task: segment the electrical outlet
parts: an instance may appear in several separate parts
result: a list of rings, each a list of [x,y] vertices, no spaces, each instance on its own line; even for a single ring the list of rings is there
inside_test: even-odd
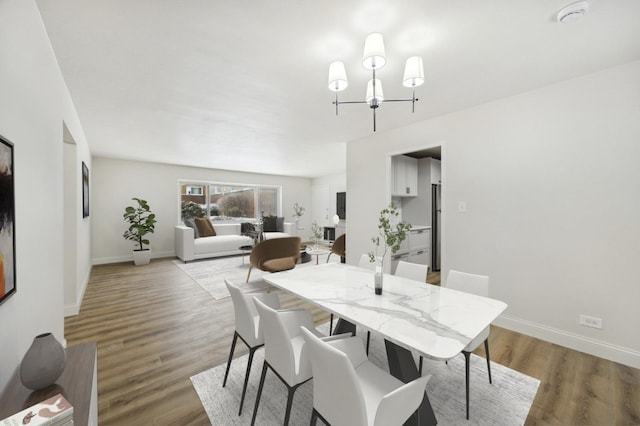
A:
[[[590,316],[581,314],[579,317],[579,323],[582,325],[593,328],[602,329],[603,327],[603,320],[600,318]]]

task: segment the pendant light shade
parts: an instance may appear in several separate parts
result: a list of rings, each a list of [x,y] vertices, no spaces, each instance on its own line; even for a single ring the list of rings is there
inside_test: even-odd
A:
[[[366,37],[362,64],[365,69],[380,69],[386,64],[386,60],[383,37],[380,33],[371,33]]]
[[[378,104],[384,101],[384,97],[381,80],[375,78],[375,99],[377,99],[377,104]],[[366,102],[371,105],[373,103],[374,95],[373,79],[370,79],[367,85],[366,98]]]
[[[424,82],[424,75],[423,62],[421,57],[417,56],[414,56],[407,59],[405,66],[403,80],[403,86],[408,87],[416,87],[422,85]]]
[[[365,100],[345,101],[338,98],[338,92],[344,90],[348,87],[348,83],[344,64],[338,60],[330,64],[329,71],[328,88],[335,93],[335,99],[332,103],[335,107],[335,114],[338,115],[338,106],[345,104],[365,104],[371,109],[373,118],[373,131],[376,132],[376,112],[382,103],[411,102],[411,113],[415,112],[415,104],[419,100],[416,96],[416,87],[424,83],[423,59],[417,55],[406,60],[402,82],[403,86],[411,88],[411,97],[402,99],[393,98],[385,100],[381,81],[376,77],[376,72],[386,64],[386,60],[383,36],[379,33],[371,33],[365,39],[362,66],[371,73],[371,78],[367,83]],[[334,223],[338,223],[334,217]]]
[[[341,61],[336,61],[331,63],[329,69],[328,86],[330,90],[336,92],[344,90],[348,87],[348,82],[344,65]]]

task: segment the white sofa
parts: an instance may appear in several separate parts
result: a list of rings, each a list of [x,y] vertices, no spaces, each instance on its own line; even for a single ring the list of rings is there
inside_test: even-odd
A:
[[[192,260],[223,256],[241,254],[240,246],[253,245],[253,238],[241,235],[241,223],[212,223],[217,236],[195,238],[194,229],[183,225],[179,225],[175,227],[175,246],[176,256],[185,262]],[[293,235],[293,223],[284,223],[284,232],[267,232],[263,234],[265,239],[284,237]]]

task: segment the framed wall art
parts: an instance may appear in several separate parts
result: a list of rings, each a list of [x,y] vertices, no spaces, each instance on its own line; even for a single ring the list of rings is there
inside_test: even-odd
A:
[[[17,291],[15,268],[15,205],[13,144],[8,140],[0,135],[0,305]]]
[[[84,162],[82,162],[82,185],[83,207],[83,218],[88,217],[89,215],[89,205],[90,207],[89,198],[89,172],[88,168]]]

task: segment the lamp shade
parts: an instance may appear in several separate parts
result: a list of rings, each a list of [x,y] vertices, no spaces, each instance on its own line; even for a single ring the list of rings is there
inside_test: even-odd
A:
[[[329,69],[328,86],[330,90],[336,92],[344,90],[348,87],[348,82],[344,65],[341,61],[336,61],[331,63]]]
[[[339,224],[340,220],[339,216],[336,213],[333,217],[333,221],[334,225],[338,226],[337,225]]]
[[[383,102],[384,98],[383,90],[381,81],[379,79],[375,79],[375,98],[377,99],[377,103]],[[371,105],[374,98],[374,89],[373,85],[374,79],[370,79],[367,85],[366,98],[367,103]]]
[[[423,62],[421,57],[417,56],[414,56],[407,59],[405,66],[403,80],[403,86],[408,87],[416,87],[422,85],[424,82],[424,77]]]
[[[380,69],[385,65],[386,61],[383,37],[380,33],[371,33],[366,37],[362,64],[365,69]]]

